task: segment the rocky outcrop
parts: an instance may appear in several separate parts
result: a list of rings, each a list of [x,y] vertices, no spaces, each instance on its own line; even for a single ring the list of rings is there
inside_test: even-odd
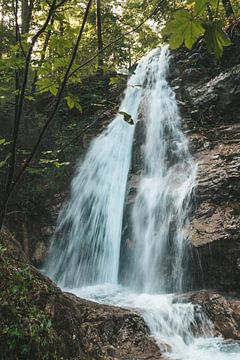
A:
[[[34,308],[34,317],[39,312],[45,314],[51,323],[51,331],[53,335],[53,341],[52,346],[55,350],[57,359],[71,360],[75,359],[88,360],[115,359],[113,360],[161,359],[160,351],[154,340],[150,337],[148,328],[141,317],[136,313],[129,310],[99,304],[81,299],[71,294],[63,292],[52,282],[33,267],[30,266],[30,282],[31,294],[28,294],[27,305]],[[6,273],[6,264],[10,271],[10,276],[14,276],[16,270],[27,264],[26,258],[20,246],[5,228],[0,234],[1,246],[8,249],[4,254],[0,253],[0,270],[2,273],[3,266]],[[6,311],[6,304],[1,302],[0,308],[2,316]],[[11,285],[0,283],[5,289]],[[8,281],[4,275],[3,281]],[[18,303],[14,305],[17,309]],[[19,359],[23,359],[20,355]]]
[[[161,359],[160,352],[153,339],[150,338],[149,331],[141,317],[137,314],[120,308],[101,305],[80,299],[70,294],[63,293],[60,295],[58,294],[55,301],[53,300],[52,306],[54,311],[53,326],[58,337],[59,345],[61,344],[61,355],[66,359],[70,358],[87,359],[127,359],[131,360],[138,359]]]
[[[201,291],[188,295],[188,299],[194,304],[200,305],[202,310],[206,314],[207,318],[211,320],[214,326],[215,336],[222,335],[226,339],[233,339],[240,340],[240,311],[240,299],[228,298],[214,292]]]
[[[185,87],[182,86],[182,79],[179,75],[198,67],[195,60],[202,55],[196,50],[187,60],[182,54],[180,60],[177,57],[174,61],[176,68],[171,78],[180,107],[184,122],[184,128],[188,136],[191,149],[199,165],[198,170],[198,183],[196,189],[195,204],[191,218],[190,237],[201,261],[201,269],[197,277],[196,286],[228,291],[235,291],[240,292],[239,278],[240,274],[240,184],[239,180],[240,166],[240,127],[239,123],[240,117],[240,65],[238,64],[230,68],[224,69],[216,76],[209,76],[204,69],[201,76],[189,76],[185,81]]]
[[[123,219],[122,238],[121,246],[120,263],[120,271],[119,278],[122,283],[127,282],[129,278],[129,272],[131,272],[131,264],[133,257],[133,251],[132,232],[131,223],[132,211],[137,192],[138,187],[142,173],[143,157],[142,147],[145,141],[146,131],[146,126],[144,121],[140,119],[136,124],[133,145],[132,159],[131,170],[129,175],[126,200]]]

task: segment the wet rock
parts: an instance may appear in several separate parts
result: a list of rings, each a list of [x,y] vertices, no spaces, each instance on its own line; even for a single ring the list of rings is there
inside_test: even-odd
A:
[[[192,86],[186,90],[186,97],[188,98],[189,106],[193,121],[197,121],[201,123],[205,123],[209,121],[209,125],[224,123],[237,123],[240,119],[239,100],[240,102],[240,63],[229,70],[223,72],[205,84],[196,87]]]
[[[191,82],[200,80],[202,76],[202,70],[197,68],[188,68],[186,69],[185,69],[182,76],[184,81],[188,81],[190,80]],[[195,55],[197,55],[196,53]]]
[[[122,309],[99,304],[80,299],[73,295],[64,293],[59,293],[57,297],[51,301],[54,315],[53,320],[62,354],[66,357],[71,359],[77,356],[81,359],[142,359],[161,359],[160,351],[153,339],[149,335],[149,331],[141,317],[137,313]]]
[[[215,330],[215,336],[220,334],[226,339],[233,339],[240,340],[239,314],[240,306],[240,299],[228,299],[221,295],[214,292],[201,291],[189,295],[189,299],[193,304],[197,304],[201,306],[202,310],[206,315],[212,322],[214,326]]]
[[[63,292],[49,279],[43,275],[33,267],[29,265],[31,273],[31,293],[28,297],[29,304],[44,312],[51,322],[54,341],[52,345],[56,351],[57,359],[70,360],[113,360],[162,359],[160,351],[157,345],[151,336],[148,328],[140,315],[132,311],[106,305],[102,305],[79,298],[71,294]],[[19,244],[5,228],[0,234],[0,242],[7,250],[3,255],[9,258],[7,264],[12,267],[18,267],[20,263],[27,265],[27,259]]]
[[[43,263],[47,253],[47,248],[44,242],[43,241],[39,241],[35,244],[34,245],[34,250],[33,254],[31,258],[31,260],[35,266],[41,266]]]
[[[199,164],[198,168],[197,185],[195,192],[195,202],[191,213],[190,235],[196,254],[196,286],[226,291],[240,291],[239,277],[240,273],[240,237],[239,233],[240,225],[240,184],[239,180],[240,168],[240,127],[239,123],[240,117],[240,63],[229,69],[224,70],[218,75],[205,82],[192,81],[191,85],[184,88],[182,84],[176,94],[183,119],[183,127],[189,139],[189,146]],[[194,55],[194,59],[188,59],[190,70],[196,59]],[[200,258],[201,265],[197,265]]]

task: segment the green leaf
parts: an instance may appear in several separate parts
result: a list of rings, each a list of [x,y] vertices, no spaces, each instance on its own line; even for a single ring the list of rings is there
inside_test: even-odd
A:
[[[0,140],[0,145],[4,144],[6,141],[7,140],[3,138],[1,139]]]
[[[111,86],[118,84],[121,80],[119,77],[110,77],[109,84]]]
[[[83,112],[83,110],[79,102],[75,102],[75,105],[74,105],[77,110],[81,113]]]
[[[52,85],[49,87],[49,91],[50,91],[52,95],[56,96],[58,92],[58,87],[56,85]]]
[[[35,101],[36,99],[32,96],[28,95],[30,96],[25,96],[25,100],[26,99],[30,101]]]
[[[57,168],[59,168],[63,166],[67,166],[70,165],[70,162],[63,162],[61,163],[57,161],[55,161],[54,163],[53,161],[53,166]]]
[[[73,98],[69,95],[65,97],[65,98],[67,102],[67,106],[68,104],[69,109],[73,109],[75,104]]]
[[[65,98],[67,102],[67,104],[69,108],[69,109],[73,109],[75,107],[81,114],[83,111],[83,110],[79,102],[79,101],[78,97],[69,92],[67,96]]]
[[[213,51],[216,57],[219,58],[222,56],[224,47],[231,45],[231,41],[228,36],[226,32],[223,29],[224,24],[221,20],[217,20],[212,23],[208,23],[204,24],[206,31],[204,37],[206,41],[207,47],[209,51]]]
[[[172,49],[176,49],[180,47],[184,43],[187,48],[191,49],[193,45],[198,39],[198,38],[204,34],[205,30],[200,20],[194,18],[190,11],[182,9],[175,12],[173,20],[170,21],[162,31],[163,34],[171,35],[170,40],[170,46]]]
[[[191,49],[193,45],[197,40],[199,37],[203,35],[205,31],[200,21],[198,20],[194,20],[194,19],[190,22],[189,23],[185,33],[185,44],[188,49]]]
[[[134,122],[130,114],[126,113],[127,112],[120,111],[119,114],[122,115],[123,115],[124,121],[131,125],[135,124],[134,123]]]
[[[45,159],[41,158],[39,161],[39,164],[53,164],[59,161],[59,159]]]
[[[194,13],[195,15],[199,15],[200,14],[204,11],[205,11],[208,3],[208,0],[196,0],[195,2]]]
[[[0,168],[4,167],[7,163],[8,159],[11,157],[11,153],[8,153],[4,160],[0,161]]]
[[[169,44],[172,50],[173,48],[173,50],[179,48],[182,44],[184,40],[184,34],[181,32],[176,32],[174,33],[173,33],[170,39]]]
[[[218,5],[219,0],[208,0],[209,5],[213,8],[216,8]]]

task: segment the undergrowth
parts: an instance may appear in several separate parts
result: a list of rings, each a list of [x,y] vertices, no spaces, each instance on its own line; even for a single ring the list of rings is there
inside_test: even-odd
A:
[[[34,291],[33,292],[34,280],[30,266],[18,261],[12,259],[8,257],[6,247],[0,244],[0,350],[0,360],[43,360],[56,359],[53,343],[52,325],[47,313],[40,309],[31,301]]]

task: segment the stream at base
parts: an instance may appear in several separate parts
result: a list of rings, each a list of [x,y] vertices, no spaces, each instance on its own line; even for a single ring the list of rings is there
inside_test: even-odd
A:
[[[148,294],[132,292],[132,291],[119,285],[109,284],[101,285],[89,286],[76,289],[63,289],[78,296],[101,304],[105,304],[134,310],[141,314],[149,328],[151,334],[163,352],[163,357],[167,360],[240,360],[240,342],[232,340],[225,340],[221,337],[212,337],[212,325],[208,319],[202,315],[200,307],[198,312],[191,303],[181,303],[173,301],[176,297],[172,294]],[[197,337],[194,333],[194,329],[201,332]]]

